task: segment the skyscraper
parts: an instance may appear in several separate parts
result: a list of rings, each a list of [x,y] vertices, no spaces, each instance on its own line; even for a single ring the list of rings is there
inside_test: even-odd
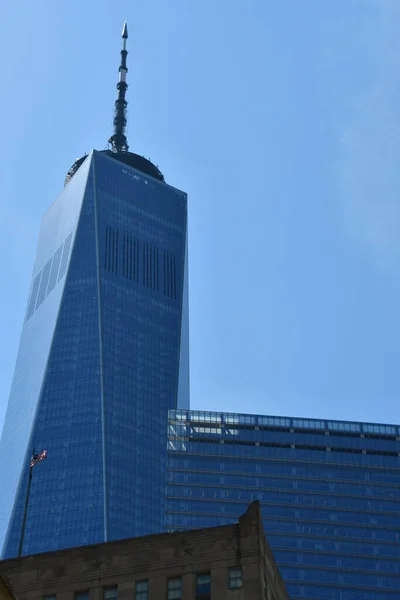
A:
[[[148,160],[129,151],[125,131],[126,119],[127,27],[125,23],[114,123],[109,151],[93,151],[75,162],[69,171],[63,192],[43,217],[23,328],[0,446],[0,468],[2,484],[0,491],[0,546],[4,540],[3,557],[13,557],[18,551],[28,482],[29,460],[33,448],[47,450],[48,458],[35,468],[29,500],[22,554],[28,554],[162,531],[166,450],[165,437],[168,409],[189,406],[187,272],[187,194],[166,184],[160,170]]]
[[[250,501],[260,500],[265,532],[291,599],[368,600],[394,600],[400,596],[400,426],[392,425],[198,411],[172,410],[170,414],[168,440],[169,447],[166,524],[168,530],[182,530],[198,527],[218,526],[233,523]]]

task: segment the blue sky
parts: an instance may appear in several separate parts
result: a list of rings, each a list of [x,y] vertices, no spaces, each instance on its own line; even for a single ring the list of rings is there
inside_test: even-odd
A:
[[[132,150],[151,158],[162,169],[168,182],[189,192],[190,312],[192,408],[196,408],[399,423],[400,419],[400,318],[400,0],[201,0],[94,1],[13,2],[1,6],[0,30],[2,142],[0,152],[0,428],[3,421],[23,319],[41,217],[62,189],[64,176],[74,159],[92,148],[103,149],[111,132],[122,22],[129,19],[129,141]]]

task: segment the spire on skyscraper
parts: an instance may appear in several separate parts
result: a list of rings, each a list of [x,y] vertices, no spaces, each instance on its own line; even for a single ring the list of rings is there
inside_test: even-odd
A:
[[[125,21],[122,32],[123,43],[121,53],[121,63],[119,69],[119,81],[117,85],[118,93],[118,97],[115,103],[114,128],[114,133],[108,140],[111,145],[111,149],[113,153],[128,152],[129,148],[125,133],[125,129],[127,121],[126,116],[127,101],[126,101],[125,97],[128,86],[126,82],[126,75],[128,70],[126,64],[127,55],[128,53],[126,49],[126,41],[128,37],[128,33],[127,22]]]
[[[117,85],[118,95],[115,105],[114,122],[114,132],[107,142],[111,145],[110,149],[100,151],[105,153],[109,156],[150,176],[161,181],[165,181],[162,173],[157,166],[147,159],[137,154],[130,152],[125,132],[127,120],[126,116],[127,102],[125,98],[128,86],[126,81],[127,67],[126,63],[127,59],[126,41],[128,37],[128,31],[127,22],[125,21],[122,32],[122,40],[121,61],[119,69],[119,81]],[[65,180],[65,186],[69,183],[86,159],[88,155],[86,153],[83,157],[77,158],[67,173]]]

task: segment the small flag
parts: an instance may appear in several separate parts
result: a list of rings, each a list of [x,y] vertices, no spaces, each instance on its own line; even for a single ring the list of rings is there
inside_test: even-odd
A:
[[[39,462],[47,458],[47,450],[43,450],[43,451],[33,455],[31,459],[30,465],[30,469],[31,468],[37,464]]]

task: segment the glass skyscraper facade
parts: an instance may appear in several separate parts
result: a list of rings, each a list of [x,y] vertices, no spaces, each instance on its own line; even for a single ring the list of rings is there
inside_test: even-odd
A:
[[[371,600],[388,600],[400,598],[400,430],[399,426],[292,418],[179,410],[170,412],[168,431],[168,480],[166,496],[166,530],[178,530],[227,524],[237,519],[251,501],[260,500],[266,535],[292,599]]]
[[[115,158],[111,152],[93,151],[79,166],[64,190],[43,219],[26,312],[0,447],[0,468],[2,484],[0,491],[0,543],[4,538],[3,557],[12,557],[18,553],[32,449],[47,450],[48,458],[34,468],[28,508],[23,555],[157,532],[163,529],[165,475],[167,452],[165,438],[168,409],[189,406],[187,284],[187,199],[185,194],[165,183],[154,165],[130,153],[136,168]]]

